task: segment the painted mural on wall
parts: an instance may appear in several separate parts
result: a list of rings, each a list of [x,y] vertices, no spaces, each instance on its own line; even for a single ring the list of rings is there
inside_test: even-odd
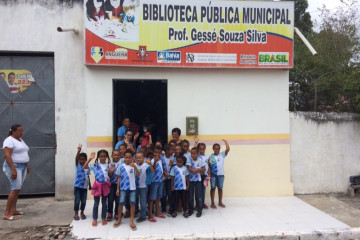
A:
[[[1,70],[0,68],[0,81],[5,81],[8,86],[11,93],[18,93],[26,91],[31,84],[35,82],[31,72],[27,70],[17,70],[13,69]]]
[[[293,66],[294,2],[244,1],[196,0],[198,1],[183,0],[85,0],[84,4],[85,48],[85,63],[89,65],[157,66],[174,67],[210,67],[255,68],[289,68]]]

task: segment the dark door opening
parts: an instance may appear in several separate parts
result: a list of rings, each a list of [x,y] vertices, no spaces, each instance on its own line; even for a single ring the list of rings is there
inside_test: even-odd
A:
[[[144,132],[142,127],[146,126],[151,133],[153,142],[160,140],[163,144],[167,142],[167,130],[168,126],[167,117],[167,80],[119,80],[115,79],[113,82],[113,90],[114,102],[113,106],[114,128],[113,141],[115,147],[117,136],[117,130],[122,124],[123,117],[129,117],[132,124],[131,128],[137,128],[137,125],[141,136]]]

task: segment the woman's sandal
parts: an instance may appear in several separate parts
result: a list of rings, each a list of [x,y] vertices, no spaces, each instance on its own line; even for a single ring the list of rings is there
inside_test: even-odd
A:
[[[130,227],[132,231],[136,231],[137,229],[136,225],[132,225],[134,226],[130,226]]]

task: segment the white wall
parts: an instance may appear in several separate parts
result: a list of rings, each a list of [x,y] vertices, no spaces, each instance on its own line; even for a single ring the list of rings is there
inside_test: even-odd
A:
[[[360,175],[360,125],[358,121],[354,119],[355,114],[335,114],[305,113],[299,112],[290,114],[291,136],[291,175],[295,193],[299,194],[320,193],[346,192],[349,181],[349,176],[354,175]]]
[[[185,116],[199,116],[199,134],[203,135],[212,134],[256,134],[289,133],[288,102],[288,71],[280,70],[208,69],[179,69],[157,68],[103,67],[88,67],[85,71],[85,77],[88,85],[87,94],[88,120],[88,136],[112,136],[112,117],[100,117],[104,116],[112,116],[112,79],[136,80],[141,79],[155,79],[168,80],[168,133],[175,125],[185,131]]]
[[[34,3],[15,3],[8,5],[4,5],[0,4],[0,23],[1,40],[0,51],[53,52],[55,57],[55,102],[56,132],[57,150],[55,164],[56,188],[55,190],[57,199],[73,198],[74,160],[76,152],[76,148],[79,143],[86,143],[86,120],[85,97],[85,80],[83,76],[84,69],[83,60],[84,56],[83,37],[83,31],[78,35],[71,33],[60,33],[55,29],[59,26],[70,26],[77,25],[81,30],[83,25],[82,12],[82,7],[78,4],[74,4],[73,8],[64,8],[55,4],[45,4],[44,0],[44,6]]]
[[[288,70],[202,69],[148,68],[112,67],[84,67],[84,47],[82,6],[76,4],[71,8],[65,8],[56,4],[48,4],[42,6],[37,3],[14,3],[10,5],[0,5],[1,37],[0,51],[54,52],[55,63],[55,106],[57,151],[55,160],[56,196],[59,200],[73,198],[74,160],[77,145],[82,142],[86,151],[87,136],[113,136],[113,112],[112,79],[168,79],[168,134],[175,125],[185,131],[185,116],[199,116],[199,131],[200,135],[269,134],[289,134],[288,99]],[[229,158],[235,165],[228,164],[227,169],[235,170],[233,166],[238,166],[247,172],[242,175],[230,175],[227,181],[228,186],[234,181],[238,181],[242,184],[236,194],[257,195],[292,194],[292,186],[289,180],[289,144],[279,145],[242,145],[232,146],[232,154]],[[268,168],[266,164],[276,166],[275,163],[282,165],[266,179],[274,179],[273,186],[263,186],[263,180],[258,179],[257,188],[243,190],[257,178],[256,171],[263,167],[259,175],[264,175]],[[80,30],[79,36],[72,33],[58,33],[55,29],[59,26],[74,26],[78,26]],[[232,188],[227,186],[228,195],[232,195]],[[239,154],[245,155],[238,162]],[[238,179],[239,176],[245,179]]]

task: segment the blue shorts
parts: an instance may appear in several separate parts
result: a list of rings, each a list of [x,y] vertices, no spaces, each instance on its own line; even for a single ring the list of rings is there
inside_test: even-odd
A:
[[[157,199],[160,199],[162,197],[163,191],[163,182],[153,182],[151,183],[150,192],[150,200],[153,201]]]
[[[136,190],[121,190],[120,193],[119,201],[119,205],[125,206],[128,202],[131,205],[135,205],[136,203]]]
[[[12,179],[11,176],[11,171],[6,161],[4,161],[3,168],[3,170],[8,179],[10,183],[10,190],[20,190],[24,181],[26,177],[27,171],[27,163],[13,163],[15,168],[17,172],[17,177],[16,179]]]
[[[211,189],[215,189],[217,187],[219,189],[223,189],[224,179],[224,175],[211,175]]]

